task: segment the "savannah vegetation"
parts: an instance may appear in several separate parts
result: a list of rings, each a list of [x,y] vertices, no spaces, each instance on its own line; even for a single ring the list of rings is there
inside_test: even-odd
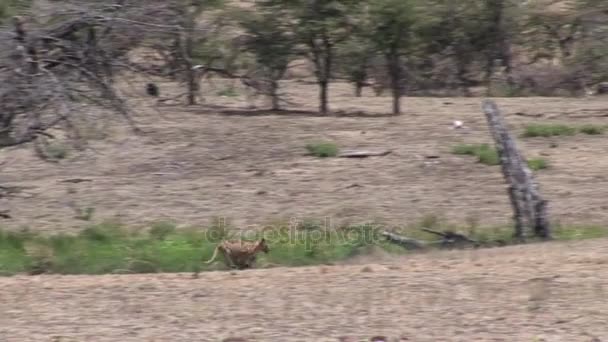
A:
[[[120,80],[132,76],[168,78],[183,84],[185,106],[205,105],[201,84],[217,77],[235,79],[270,100],[270,110],[279,111],[290,105],[281,92],[281,84],[295,64],[308,64],[318,91],[318,115],[332,115],[328,94],[332,80],[345,80],[353,84],[353,96],[361,96],[363,87],[372,87],[377,95],[390,91],[392,114],[401,114],[409,96],[581,96],[596,93],[608,79],[608,8],[604,1],[590,0],[557,1],[475,0],[465,3],[443,0],[314,0],[265,0],[253,2],[152,0],[106,2],[90,1],[34,1],[0,0],[0,143],[0,148],[31,145],[40,157],[50,162],[66,157],[66,151],[53,141],[62,136],[79,151],[87,147],[87,136],[79,128],[79,122],[88,120],[90,108],[107,110],[138,134],[145,134],[131,117],[132,111],[118,85]],[[147,234],[131,233],[125,227],[106,225],[85,228],[78,236],[43,237],[27,232],[3,232],[0,236],[0,272],[7,273],[41,270],[62,273],[193,271],[202,255],[209,255],[215,243],[194,230],[179,232],[170,225],[154,225]],[[307,249],[298,244],[278,244],[269,257],[268,263],[304,264],[339,260],[355,254],[369,244],[357,239],[347,245],[316,241]],[[525,128],[522,139],[584,134],[603,135],[605,127],[534,124]],[[463,145],[454,147],[453,153],[475,156],[481,164],[499,165],[495,149],[487,145]],[[338,147],[332,142],[312,142],[304,146],[313,156],[330,157],[338,154]],[[528,160],[529,168],[540,171],[552,167],[548,161],[538,156]],[[556,232],[557,238],[577,236],[572,229]],[[487,239],[505,240],[502,233]],[[304,229],[304,240],[312,233]]]

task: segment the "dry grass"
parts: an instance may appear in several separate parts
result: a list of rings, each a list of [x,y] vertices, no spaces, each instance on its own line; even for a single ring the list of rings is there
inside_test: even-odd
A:
[[[137,138],[114,126],[107,140],[94,142],[94,149],[82,155],[71,153],[57,164],[42,163],[26,148],[1,151],[2,185],[22,186],[22,191],[0,201],[15,219],[2,221],[13,229],[25,224],[38,231],[74,231],[86,221],[91,223],[113,217],[134,225],[167,218],[186,224],[208,223],[213,216],[224,215],[237,225],[262,224],[272,219],[293,216],[356,222],[372,218],[398,225],[438,216],[455,223],[476,222],[480,225],[509,223],[510,211],[499,167],[478,164],[472,157],[451,154],[454,145],[491,143],[478,99],[406,98],[404,116],[318,117],[303,111],[298,115],[224,115],[202,108],[160,107],[161,114],[141,99],[137,119],[149,134]],[[178,340],[217,341],[234,336],[246,341],[307,341],[368,340],[373,336],[405,337],[410,341],[588,341],[608,338],[605,321],[606,239],[456,252],[440,252],[396,258],[380,252],[349,261],[349,265],[261,269],[239,272],[208,272],[193,280],[189,274],[78,276],[43,276],[0,278],[2,311],[0,341],[155,341]],[[552,166],[538,174],[543,193],[550,199],[552,219],[575,224],[606,223],[607,149],[602,136],[582,135],[517,140],[528,158],[543,156]],[[511,126],[520,134],[527,123],[606,124],[607,99],[497,99]],[[319,140],[332,141],[342,148],[390,148],[394,153],[371,159],[321,158],[306,155],[305,143]],[[332,87],[332,108],[380,114],[388,111],[390,99],[373,97],[353,98],[351,88],[339,83]],[[293,83],[289,88],[293,100],[309,111],[315,109],[315,87]],[[207,102],[236,109],[244,103],[242,97],[209,97]],[[469,130],[451,130],[453,119],[463,120]],[[62,182],[76,177],[91,180],[78,183]],[[545,116],[536,119],[514,113]]]
[[[24,186],[25,190],[11,199],[0,199],[0,205],[11,210],[13,220],[3,220],[2,225],[15,228],[25,225],[37,230],[70,231],[82,226],[82,210],[94,207],[91,223],[113,217],[129,224],[146,224],[154,220],[171,219],[183,224],[206,224],[215,216],[224,216],[238,226],[261,225],[275,219],[297,216],[318,219],[330,218],[335,223],[349,221],[355,223],[376,219],[388,224],[402,225],[416,221],[429,214],[438,215],[456,224],[463,223],[470,217],[479,217],[481,225],[509,223],[511,213],[499,167],[478,164],[471,157],[454,155],[450,152],[454,145],[491,143],[478,98],[405,98],[403,116],[378,115],[389,111],[390,99],[366,94],[361,98],[353,98],[351,86],[339,84],[332,85],[331,104],[334,110],[368,113],[365,117],[322,117],[309,114],[316,109],[316,89],[314,85],[291,83],[288,87],[291,100],[299,105],[300,113],[269,113],[263,111],[248,115],[237,115],[245,103],[240,88],[238,97],[217,97],[215,89],[206,89],[207,103],[235,109],[228,113],[202,107],[152,107],[153,100],[133,99],[138,111],[137,120],[148,133],[141,137],[132,136],[119,128],[111,128],[109,140],[93,142],[94,149],[83,154],[71,153],[57,165],[41,162],[27,148],[4,150],[0,153],[3,185]],[[608,218],[606,201],[608,185],[608,148],[602,136],[582,135],[517,140],[527,158],[543,157],[552,167],[537,173],[543,193],[549,198],[552,217],[566,224],[604,224]],[[530,98],[505,98],[496,100],[516,134],[522,133],[525,125],[532,123],[594,124],[606,125],[608,100],[600,97],[588,99]],[[307,157],[305,146],[309,141],[331,141],[344,149],[393,149],[393,154],[365,159]],[[450,125],[453,119],[463,120],[469,130],[451,130]],[[73,178],[85,178],[91,181],[77,183],[61,182]],[[166,95],[169,85],[163,84],[161,89]],[[431,155],[440,157],[436,159],[424,158]],[[530,117],[542,113],[542,118]]]

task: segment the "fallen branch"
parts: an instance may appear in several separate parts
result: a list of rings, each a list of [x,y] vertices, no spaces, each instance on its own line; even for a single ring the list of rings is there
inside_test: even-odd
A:
[[[402,236],[392,233],[385,231],[381,233],[388,241],[399,245],[405,248],[418,249],[426,247],[427,243],[423,241],[420,241],[415,239]]]
[[[12,218],[9,213],[9,210],[0,210],[0,218],[9,219],[11,219]]]
[[[58,181],[58,182],[67,183],[77,183],[86,182],[90,182],[94,181],[92,179],[78,178],[73,178],[71,179],[67,179]]]
[[[442,239],[437,241],[427,241],[419,240],[385,231],[381,235],[385,237],[389,242],[397,244],[405,248],[414,249],[420,249],[435,245],[438,245],[443,248],[458,246],[459,247],[463,247],[467,245],[472,245],[476,247],[479,245],[477,241],[473,240],[462,234],[449,231],[445,231],[441,232],[432,230],[427,228],[421,228],[422,230],[442,237]]]
[[[338,157],[347,158],[364,158],[372,156],[385,156],[393,152],[390,150],[385,150],[383,151],[351,151],[343,152],[338,155]]]
[[[476,245],[479,243],[462,234],[450,231],[445,231],[441,232],[432,230],[428,228],[421,228],[423,231],[443,237],[442,238],[441,245],[455,244],[468,243]]]

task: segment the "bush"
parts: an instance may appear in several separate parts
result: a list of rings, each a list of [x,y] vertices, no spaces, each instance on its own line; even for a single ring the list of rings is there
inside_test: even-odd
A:
[[[314,156],[323,158],[328,157],[334,157],[338,155],[339,150],[336,144],[331,142],[316,142],[314,143],[310,143],[306,145],[306,148],[310,154]]]

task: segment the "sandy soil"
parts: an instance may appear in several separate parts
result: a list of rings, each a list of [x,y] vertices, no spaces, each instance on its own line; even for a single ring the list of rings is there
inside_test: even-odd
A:
[[[458,143],[491,143],[478,98],[405,98],[403,116],[382,116],[390,107],[390,98],[366,95],[355,99],[349,85],[333,84],[331,105],[334,110],[366,112],[367,117],[323,117],[307,115],[227,115],[201,107],[185,108],[177,106],[151,107],[153,100],[139,99],[137,121],[148,134],[137,137],[112,128],[109,140],[92,142],[92,149],[56,164],[40,162],[27,147],[0,151],[1,181],[3,185],[22,186],[25,190],[11,198],[0,198],[0,207],[9,208],[14,219],[1,221],[3,226],[16,227],[26,225],[39,230],[74,230],[84,224],[75,218],[75,208],[95,207],[94,221],[112,218],[135,224],[144,224],[153,220],[172,219],[182,224],[208,224],[213,216],[225,217],[240,227],[265,224],[276,219],[303,218],[330,219],[334,223],[374,220],[393,225],[409,224],[429,214],[441,216],[454,223],[462,223],[473,216],[483,224],[508,223],[511,214],[500,169],[475,163],[474,157],[451,155],[450,150]],[[550,211],[554,219],[566,223],[604,223],[608,217],[608,165],[606,136],[577,135],[569,137],[519,139],[518,143],[528,157],[543,156],[553,167],[537,173],[543,191],[550,202]],[[523,124],[532,122],[608,124],[608,97],[583,99],[549,98],[502,98],[497,100],[515,134],[520,134]],[[305,156],[304,144],[317,139],[333,140],[343,149],[393,149],[392,155],[367,159],[321,159]],[[286,88],[299,108],[315,110],[316,87],[292,82]],[[234,97],[208,96],[207,103],[233,108],[243,107],[245,96]],[[468,130],[451,130],[450,125],[453,119],[463,120]],[[90,181],[78,183],[62,182],[74,178],[84,178]],[[424,157],[430,155],[440,156],[434,164]]]
[[[81,276],[19,276],[0,279],[0,341],[7,342],[50,341],[142,342],[147,341],[227,341],[231,337],[236,341],[341,341],[362,341],[378,335],[388,337],[393,341],[520,341],[577,342],[606,341],[608,336],[606,292],[608,284],[608,239],[509,247],[474,251],[435,252],[430,254],[356,264],[314,267],[258,269],[236,272],[207,272],[194,279],[188,274]]]

